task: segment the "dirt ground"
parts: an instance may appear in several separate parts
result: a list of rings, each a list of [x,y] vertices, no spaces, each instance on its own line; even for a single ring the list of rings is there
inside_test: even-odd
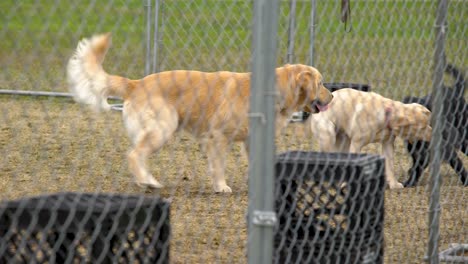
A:
[[[2,200],[61,191],[143,193],[147,195],[159,195],[172,199],[171,222],[172,228],[171,263],[246,263],[246,214],[248,199],[248,187],[244,177],[247,172],[247,161],[241,156],[239,145],[234,145],[229,156],[227,167],[228,183],[233,190],[233,194],[214,194],[210,179],[206,174],[206,160],[197,142],[184,133],[179,134],[158,153],[151,157],[149,165],[154,174],[165,186],[160,192],[152,192],[136,187],[127,169],[126,154],[130,145],[123,128],[120,113],[115,111],[97,115],[67,99],[33,98],[2,96],[0,102],[0,196]],[[421,263],[427,249],[428,227],[428,177],[427,172],[417,188],[398,190],[387,190],[385,196],[385,263]],[[468,201],[467,189],[461,186],[453,170],[446,165],[442,167],[443,182],[441,200],[440,248],[445,249],[452,243],[466,242],[467,237]],[[315,144],[300,125],[291,125],[277,140],[278,152],[289,150],[313,150]],[[402,182],[410,163],[401,141],[397,141],[395,166],[396,172]],[[379,150],[377,146],[369,146],[366,151],[375,153]],[[468,159],[463,157],[465,166],[468,166]]]

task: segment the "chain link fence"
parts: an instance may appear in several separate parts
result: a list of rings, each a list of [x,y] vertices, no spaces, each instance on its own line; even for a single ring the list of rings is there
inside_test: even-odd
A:
[[[241,74],[184,72],[135,82],[147,74],[173,70],[251,72],[253,63],[254,2],[239,0],[209,0],[17,1],[0,1],[0,93],[0,237],[0,261],[33,262],[160,262],[183,263],[246,262],[252,251],[247,251],[249,238],[247,211],[252,195],[247,177],[252,166],[245,152],[258,153],[246,139],[248,120],[262,122],[262,117],[249,111],[249,76]],[[442,251],[439,261],[466,261],[468,199],[466,191],[468,158],[467,106],[464,93],[467,59],[468,1],[448,1],[445,25],[438,24],[442,1],[351,1],[347,23],[341,22],[343,9],[339,1],[290,1],[278,2],[275,66],[280,67],[287,63],[313,65],[322,75],[327,88],[339,87],[343,83],[351,83],[396,101],[417,102],[439,113],[440,152],[436,155],[442,166],[430,164],[430,144],[422,141],[407,142],[400,136],[395,141],[393,170],[396,179],[409,188],[385,189],[385,168],[379,144],[369,144],[358,154],[320,154],[322,141],[311,131],[311,119],[276,127],[275,147],[275,205],[273,247],[275,263],[311,263],[328,260],[334,263],[420,263]],[[139,92],[136,97],[124,92],[108,100],[111,105],[124,103],[124,119],[120,111],[97,112],[71,99],[70,86],[91,88],[91,92],[77,97],[83,101],[95,98],[100,84],[107,87],[124,86]],[[450,64],[437,97],[427,97],[438,84],[443,68],[437,67],[436,32],[444,31],[443,59]],[[107,46],[106,36],[77,45],[82,40],[104,32],[112,32],[112,43],[101,66],[109,75],[102,75],[98,64]],[[288,105],[282,100],[286,120],[303,110],[299,96]],[[144,141],[139,133],[155,126],[165,145],[154,138]],[[268,228],[269,214],[256,218]],[[164,125],[144,122],[152,119],[167,121]],[[156,189],[138,186],[135,181],[143,185],[165,185]],[[219,116],[224,109],[224,119],[215,121],[211,116]],[[79,62],[74,69],[69,63],[72,57]],[[223,109],[217,103],[219,98],[226,98]],[[436,193],[437,179],[440,175],[440,191]],[[229,137],[218,136],[229,130]],[[151,86],[163,90],[159,95]],[[141,159],[147,155],[146,167]],[[157,97],[163,101],[144,99]]]

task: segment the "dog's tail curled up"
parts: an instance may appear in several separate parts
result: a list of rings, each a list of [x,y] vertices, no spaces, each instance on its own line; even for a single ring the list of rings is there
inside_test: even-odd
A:
[[[129,87],[132,81],[126,78],[120,76],[110,75],[103,70],[102,63],[107,51],[111,44],[111,33],[106,34],[96,35],[89,39],[84,39],[79,42],[74,54],[70,59],[67,66],[67,79],[71,93],[77,102],[89,105],[96,110],[108,110],[111,108],[107,102],[107,96],[116,96],[122,98],[128,97]]]

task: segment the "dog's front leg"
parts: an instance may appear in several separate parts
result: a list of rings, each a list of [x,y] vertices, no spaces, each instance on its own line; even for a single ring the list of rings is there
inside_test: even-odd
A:
[[[383,155],[385,158],[385,171],[387,184],[388,184],[390,189],[399,189],[404,187],[403,184],[397,181],[394,174],[394,145],[395,137],[391,135],[391,138],[386,141],[382,143],[382,149]]]
[[[316,137],[318,141],[318,146],[320,151],[325,152],[333,152],[337,151],[336,141],[337,139],[337,135],[335,127],[333,123],[326,120],[317,119],[315,116],[310,118],[312,121],[310,126],[312,135]]]
[[[248,161],[249,161],[249,155],[250,157],[249,150],[249,143],[247,138],[242,144],[241,147],[241,153],[244,159]],[[246,172],[244,177],[246,182],[248,182],[249,176],[249,169],[247,169],[247,172]]]
[[[249,159],[249,144],[248,140],[246,140],[242,142],[241,147],[241,154],[244,159],[247,160]]]
[[[221,134],[214,133],[207,138],[205,146],[206,151],[208,160],[209,172],[212,176],[213,184],[215,192],[225,192],[229,193],[233,191],[231,189],[227,184],[225,178],[225,161],[227,153],[227,146],[228,140]]]
[[[356,140],[352,140],[350,143],[349,148],[349,152],[352,153],[360,153],[363,146],[363,145],[360,141]]]

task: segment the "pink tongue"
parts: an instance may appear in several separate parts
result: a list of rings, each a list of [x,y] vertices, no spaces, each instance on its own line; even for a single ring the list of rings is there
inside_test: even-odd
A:
[[[320,112],[326,111],[328,108],[328,104],[323,106],[317,104],[317,106],[316,104],[317,108],[321,111]]]

